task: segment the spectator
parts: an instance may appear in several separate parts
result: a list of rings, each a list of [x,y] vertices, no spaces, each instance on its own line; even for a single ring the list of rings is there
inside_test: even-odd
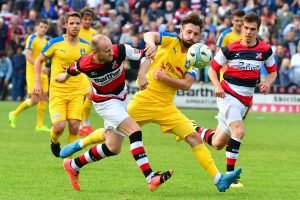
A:
[[[7,41],[8,37],[7,38],[8,32],[8,27],[4,22],[4,18],[2,17],[0,17],[0,49],[3,50],[4,50],[7,45]]]
[[[41,10],[40,17],[43,19],[50,19],[54,20],[58,18],[57,11],[56,12],[54,5],[50,3],[52,2],[49,0],[45,0],[43,4],[43,8]]]
[[[25,19],[23,25],[24,25],[24,29],[27,30],[28,27],[30,27],[34,28],[37,20],[38,15],[36,11],[32,9],[29,11],[29,14],[28,19]]]
[[[74,11],[78,12],[83,8],[85,7],[86,1],[84,0],[67,0],[67,2],[70,8],[71,7]],[[94,2],[98,2],[95,0],[94,0]]]
[[[229,4],[228,1],[229,0],[221,0],[221,4],[218,8],[218,16],[221,17],[225,17],[226,15],[230,10],[231,9]]]
[[[13,87],[12,90],[12,99],[13,101],[17,101],[18,99],[19,96],[21,101],[25,100],[24,99],[25,93],[25,85],[26,59],[24,54],[22,53],[24,48],[22,46],[18,46],[16,52],[16,53],[12,58],[13,73],[12,80]]]
[[[289,86],[293,86],[294,85],[299,87],[300,85],[300,42],[298,42],[297,49],[297,53],[293,55],[292,55],[291,59],[290,68],[289,76],[290,82]]]
[[[12,73],[12,65],[11,61],[7,56],[6,52],[5,51],[1,51],[3,52],[0,52],[0,96],[2,97],[0,97],[2,101],[6,100],[7,94],[8,86]]]
[[[0,17],[3,17],[6,22],[9,22],[13,15],[9,10],[9,5],[5,3],[3,4],[2,4],[0,13]]]
[[[173,19],[175,11],[174,4],[174,2],[169,0],[167,1],[166,1],[165,5],[164,18],[164,22],[167,23],[167,24],[172,22],[173,24]]]
[[[109,31],[111,35],[113,35],[115,30],[114,27],[115,23],[116,24],[120,27],[121,27],[121,22],[119,18],[117,16],[117,11],[114,9],[112,9],[108,11],[109,15],[109,20],[106,25],[106,27]]]
[[[121,23],[121,27],[123,27],[125,24],[130,23],[131,19],[130,14],[127,12],[124,4],[119,4],[117,12],[118,12],[118,17]]]
[[[279,73],[280,79],[280,86],[287,87],[290,83],[289,75],[290,71],[290,59],[288,58],[284,58],[282,61],[282,63],[280,67]]]
[[[159,10],[158,4],[159,4],[158,0],[152,0],[152,3],[151,1],[150,6],[146,13],[146,14],[148,17],[150,21],[156,21],[158,24],[159,26],[162,22],[163,24],[164,18],[164,13],[160,8]]]
[[[188,2],[189,4],[188,0],[180,0],[180,5],[179,9],[176,10],[174,17],[174,24],[181,24],[182,19],[184,18],[191,13],[192,13],[192,11],[188,6]]]

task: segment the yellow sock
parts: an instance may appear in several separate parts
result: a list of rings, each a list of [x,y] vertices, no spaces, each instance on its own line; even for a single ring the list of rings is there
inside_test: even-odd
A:
[[[55,144],[60,143],[60,138],[63,133],[64,132],[57,134],[53,132],[53,126],[50,131],[50,135],[51,139]]]
[[[78,140],[79,139],[79,135],[77,134],[78,135],[73,135],[69,133],[67,140],[67,144],[69,144],[73,142]]]
[[[32,101],[31,99],[27,99],[21,103],[16,109],[13,113],[16,117],[17,116],[23,111],[27,109],[32,106]]]
[[[82,118],[83,126],[84,124],[85,126],[84,121],[89,119],[90,117],[91,109],[93,105],[92,106],[92,102],[89,98],[85,98],[85,100],[83,106],[83,120]]]
[[[39,101],[38,105],[37,106],[37,122],[36,126],[38,127],[42,127],[43,125],[45,113],[45,111],[47,107],[47,101]]]
[[[83,148],[89,145],[94,144],[101,143],[105,141],[104,135],[103,132],[104,131],[103,128],[98,128],[100,129],[97,129],[89,135],[84,138],[83,138],[82,142],[83,146],[82,148]]]
[[[212,179],[217,173],[218,175],[219,171],[216,166],[210,152],[204,144],[200,144],[192,149],[194,155],[196,159],[202,166],[207,172]]]

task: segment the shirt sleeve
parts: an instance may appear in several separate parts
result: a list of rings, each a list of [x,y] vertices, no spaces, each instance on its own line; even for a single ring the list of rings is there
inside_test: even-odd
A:
[[[81,57],[79,60],[74,62],[68,67],[66,71],[67,73],[68,74],[72,76],[76,76],[80,74],[81,72],[80,67],[80,63]]]
[[[125,44],[124,47],[125,45],[125,49],[126,59],[133,60],[139,60],[144,56],[145,52],[142,48],[142,50],[135,48],[132,47],[132,46]]]

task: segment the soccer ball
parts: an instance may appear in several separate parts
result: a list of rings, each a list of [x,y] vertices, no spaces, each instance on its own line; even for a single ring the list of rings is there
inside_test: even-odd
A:
[[[210,49],[207,45],[200,43],[196,43],[189,47],[187,54],[187,62],[188,66],[192,66],[196,68],[203,68],[209,65],[210,62],[212,58],[212,53]]]

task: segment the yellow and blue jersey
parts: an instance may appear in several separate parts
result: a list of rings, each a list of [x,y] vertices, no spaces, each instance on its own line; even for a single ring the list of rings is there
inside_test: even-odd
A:
[[[79,37],[85,40],[90,43],[91,43],[92,38],[97,34],[97,31],[96,30],[91,28],[87,29],[84,29],[82,26],[78,35]]]
[[[196,70],[192,67],[187,65],[186,58],[187,54],[186,52],[182,52],[180,44],[180,37],[176,34],[168,33],[164,32],[160,32],[160,43],[153,61],[147,74],[148,83],[149,83],[145,92],[149,93],[150,96],[154,95],[159,101],[166,102],[173,102],[176,93],[176,89],[165,84],[160,81],[154,79],[152,73],[153,70],[158,69],[165,69],[167,75],[173,78],[178,79],[184,79],[185,75],[189,74],[196,79],[196,74],[197,76]]]
[[[229,29],[224,30],[220,35],[217,42],[217,47],[221,48],[222,47],[226,46],[234,42],[242,39],[242,34],[240,34],[234,31],[233,28],[229,28]]]
[[[44,38],[43,37],[39,37],[35,34],[31,34],[27,39],[25,48],[31,50],[32,52],[32,57],[34,61],[38,56],[43,48],[47,42],[48,41]],[[28,71],[26,72],[29,73],[34,73],[34,65],[28,61],[26,61],[26,66]],[[43,66],[45,66],[45,62],[44,61]]]
[[[79,59],[81,56],[89,54],[91,51],[90,47],[90,43],[80,38],[78,43],[75,45],[70,44],[64,37],[65,36],[61,36],[52,39],[46,44],[41,53],[47,57],[51,57],[51,68],[50,87],[52,90],[65,92],[67,91],[71,93],[77,93],[80,89],[80,93],[82,90],[81,81],[82,77],[81,75],[69,78],[65,83],[60,83],[55,81],[55,77],[60,73],[64,73],[69,66],[75,61]]]

